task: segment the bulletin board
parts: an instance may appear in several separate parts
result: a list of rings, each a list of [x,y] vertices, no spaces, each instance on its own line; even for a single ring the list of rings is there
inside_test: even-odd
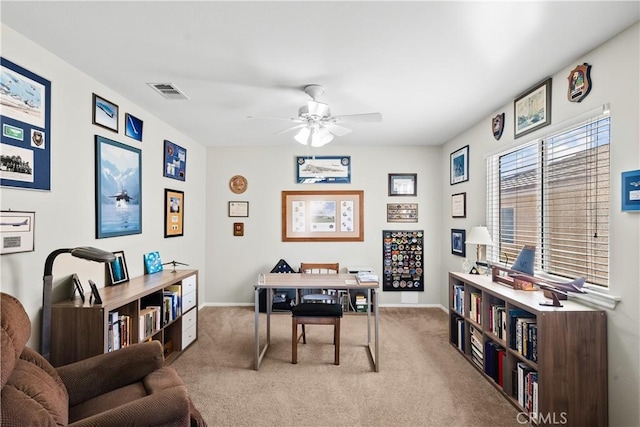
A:
[[[423,257],[424,246],[423,242],[424,234],[423,230],[383,230],[383,291],[424,291],[424,282],[423,269],[424,255]]]

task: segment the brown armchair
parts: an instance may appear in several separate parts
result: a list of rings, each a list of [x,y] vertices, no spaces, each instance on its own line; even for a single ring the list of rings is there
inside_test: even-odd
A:
[[[53,425],[92,426],[187,426],[195,424],[205,425],[198,412],[191,404],[186,387],[174,369],[164,365],[163,348],[159,342],[153,341],[134,345],[54,369],[39,353],[25,346],[29,338],[31,326],[28,316],[19,301],[10,295],[2,293],[0,313],[2,327],[1,344],[1,426]]]

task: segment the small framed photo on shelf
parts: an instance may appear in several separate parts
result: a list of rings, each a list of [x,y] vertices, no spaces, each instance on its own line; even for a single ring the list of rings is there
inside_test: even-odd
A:
[[[397,174],[393,173],[388,175],[388,196],[417,196],[417,174],[413,173],[413,174],[408,173],[406,174]]]
[[[129,280],[129,276],[124,253],[123,251],[117,251],[113,252],[115,256],[115,260],[107,264],[109,275],[111,285],[114,285],[126,282]]]
[[[164,144],[164,168],[163,175],[166,177],[182,181],[186,181],[186,160],[187,150],[165,139]]]
[[[640,170],[633,171],[622,172],[622,211],[640,211]]]
[[[514,138],[518,138],[534,131],[540,128],[551,124],[551,99],[552,79],[549,78],[544,81],[529,89],[514,100]]]
[[[171,237],[183,236],[184,212],[184,192],[176,190],[165,189],[165,227],[164,238]]]
[[[94,124],[118,133],[118,128],[119,106],[94,93],[93,94],[93,124]]]
[[[84,290],[80,280],[77,274],[75,272],[72,276],[73,288],[72,287],[71,299],[74,299],[76,292],[78,293],[83,303],[85,302],[85,299]]]
[[[451,253],[458,256],[465,257],[466,253],[465,247],[466,248],[465,242],[466,238],[466,231],[463,229],[451,229]]]
[[[228,201],[228,217],[249,217],[249,201]]]
[[[467,181],[469,180],[469,147],[468,145],[450,154],[450,185],[452,185]]]
[[[453,218],[466,218],[466,192],[459,193],[451,195],[451,214]]]
[[[125,113],[125,135],[138,141],[142,141],[143,129],[143,121],[128,113]]]

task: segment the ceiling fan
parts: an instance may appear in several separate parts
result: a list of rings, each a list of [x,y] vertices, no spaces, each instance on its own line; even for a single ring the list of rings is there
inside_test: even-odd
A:
[[[328,105],[317,100],[325,91],[323,87],[316,84],[304,86],[304,92],[312,98],[307,104],[300,107],[298,111],[298,117],[289,119],[297,125],[282,130],[275,133],[277,135],[298,129],[299,131],[294,137],[298,142],[304,145],[309,145],[313,147],[320,147],[332,141],[335,136],[344,136],[351,132],[351,130],[338,124],[349,122],[382,122],[382,115],[379,113],[367,113],[336,116],[332,116]]]

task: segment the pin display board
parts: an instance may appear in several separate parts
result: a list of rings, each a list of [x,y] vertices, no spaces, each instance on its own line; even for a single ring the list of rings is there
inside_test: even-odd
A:
[[[423,230],[413,230],[409,231],[403,230],[383,230],[383,291],[424,291],[423,261],[424,263],[423,248],[424,248],[423,241],[424,234]]]

